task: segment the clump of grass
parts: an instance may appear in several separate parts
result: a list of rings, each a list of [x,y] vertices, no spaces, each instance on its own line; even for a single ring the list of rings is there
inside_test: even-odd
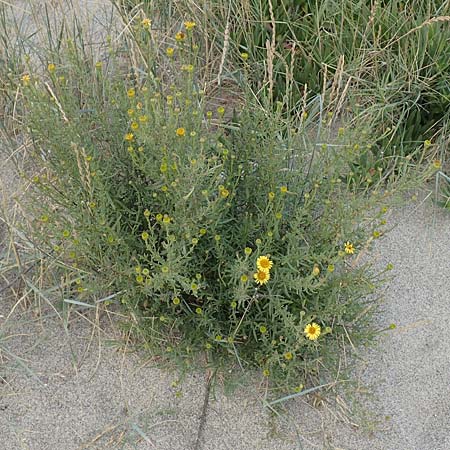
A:
[[[251,67],[251,82],[254,90],[277,100],[283,100],[290,79],[294,80],[290,87],[295,102],[301,103],[306,85],[311,96],[321,93],[325,84],[329,109],[337,113],[339,101],[331,85],[334,75],[340,73],[340,80],[346,88],[345,106],[351,106],[355,123],[371,123],[377,136],[373,151],[378,155],[412,155],[420,157],[423,142],[448,135],[449,93],[449,64],[446,50],[450,34],[450,7],[449,3],[434,0],[403,2],[399,0],[389,2],[377,1],[356,2],[350,1],[286,1],[208,2],[201,4],[187,0],[183,2],[169,2],[156,8],[150,3],[126,2],[133,14],[140,7],[150,15],[163,14],[170,18],[169,23],[182,20],[187,15],[198,23],[203,36],[201,43],[206,49],[206,68],[221,66],[227,77],[239,79],[242,72]],[[224,62],[219,55],[226,56]]]

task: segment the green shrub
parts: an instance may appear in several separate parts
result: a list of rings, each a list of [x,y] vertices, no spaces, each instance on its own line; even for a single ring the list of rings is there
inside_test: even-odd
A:
[[[380,278],[358,259],[382,232],[388,197],[373,180],[353,176],[368,136],[342,129],[337,132],[325,127],[317,139],[309,139],[315,121],[304,115],[297,121],[285,113],[281,102],[275,111],[251,105],[250,99],[232,123],[224,120],[226,104],[214,111],[204,110],[207,99],[195,83],[197,58],[189,30],[160,67],[167,66],[174,83],[162,81],[166,75],[130,77],[106,72],[106,65],[115,66],[113,59],[102,64],[85,58],[72,40],[61,52],[58,63],[49,62],[43,79],[23,75],[22,87],[25,121],[34,149],[35,172],[31,178],[33,196],[34,234],[44,252],[61,261],[66,269],[64,298],[76,303],[111,302],[120,304],[134,319],[127,326],[147,341],[153,352],[187,362],[205,353],[212,364],[236,362],[244,369],[255,368],[284,389],[299,389],[313,377],[337,367],[342,348],[349,339],[354,345],[369,342],[375,333],[370,321],[373,299],[365,296],[373,292]],[[268,272],[257,268],[266,257],[273,265]]]

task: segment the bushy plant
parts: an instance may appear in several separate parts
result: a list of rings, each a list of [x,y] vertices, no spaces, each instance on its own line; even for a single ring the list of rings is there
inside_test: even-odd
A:
[[[287,114],[281,102],[275,110],[246,103],[233,122],[224,121],[227,104],[208,112],[204,92],[196,86],[196,48],[191,31],[196,25],[189,22],[176,36],[176,46],[165,48],[165,60],[172,82],[165,81],[168,75],[155,73],[129,77],[107,72],[104,64],[86,59],[71,40],[57,63],[50,61],[41,80],[24,73],[21,84],[27,129],[32,141],[36,169],[30,180],[35,201],[32,207],[35,217],[33,232],[44,252],[61,261],[66,269],[66,299],[82,304],[102,301],[118,303],[135,319],[130,328],[146,340],[153,352],[186,361],[205,353],[209,363],[236,362],[244,369],[255,368],[284,389],[299,389],[314,376],[337,367],[341,349],[349,341],[355,345],[369,341],[375,335],[370,319],[373,299],[364,297],[373,292],[380,277],[357,259],[382,232],[387,194],[373,186],[372,180],[352,177],[354,165],[359,159],[365,138],[342,128],[336,132],[328,128],[316,139],[311,139],[310,119],[305,114],[298,120]]]

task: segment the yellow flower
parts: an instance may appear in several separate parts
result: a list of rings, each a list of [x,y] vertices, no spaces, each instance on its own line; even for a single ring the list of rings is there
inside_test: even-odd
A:
[[[149,237],[149,236],[148,232],[144,232],[146,231],[142,232],[141,236],[144,241],[147,241]]]
[[[182,71],[185,71],[189,73],[192,73],[194,69],[194,66],[191,64],[187,65],[182,65],[181,68]]]
[[[334,273],[335,267],[333,264],[329,264],[327,268],[328,272],[332,273],[333,271]]]
[[[241,281],[241,282],[246,283],[248,280],[248,276],[244,274],[240,277]]]
[[[145,18],[141,21],[141,25],[146,29],[149,29],[152,23],[152,22],[149,18]]]
[[[185,135],[185,131],[186,132],[184,128],[181,127],[176,130],[176,132],[177,136],[182,137],[186,136]]]
[[[97,69],[101,69],[103,64],[102,61],[97,61],[99,62],[96,62],[95,66]]]
[[[220,190],[220,194],[222,197],[223,198],[227,198],[229,196],[229,192],[228,190],[224,188],[225,189]]]
[[[139,116],[139,121],[142,123],[146,123],[148,120],[148,116],[146,115],[141,115],[143,116]]]
[[[50,73],[51,73],[55,72],[56,68],[55,64],[51,63],[49,64],[48,64],[47,68]]]
[[[284,354],[284,358],[287,360],[291,360],[293,359],[293,355],[292,352],[289,351]]]
[[[254,273],[254,278],[256,282],[257,283],[261,285],[265,284],[269,281],[270,277],[270,274],[267,270],[267,272],[260,270],[257,271],[259,272]]]
[[[219,115],[223,115],[225,112],[225,108],[223,106],[219,106],[217,109],[217,111]]]
[[[247,256],[251,255],[252,251],[253,250],[249,247],[246,247],[244,250],[244,251]]]
[[[29,74],[24,74],[26,75],[23,75],[21,79],[24,86],[28,86],[30,82],[31,78]]]
[[[321,327],[317,324],[313,322],[313,323],[306,325],[304,332],[307,338],[311,340],[316,340],[320,335],[321,331]]]
[[[281,193],[287,193],[288,191],[288,190],[287,186],[281,186],[280,189]]]
[[[271,372],[267,369],[264,369],[263,372],[263,376],[265,377],[269,377],[270,373]]]
[[[186,38],[186,34],[185,33],[180,31],[181,32],[176,33],[175,38],[177,42],[181,42],[182,41]]]
[[[174,305],[176,305],[180,304],[180,299],[178,297],[174,297],[172,301]]]
[[[345,249],[344,247],[345,253],[350,254],[354,254],[355,249],[352,243],[348,242],[345,243]]]
[[[313,276],[318,276],[320,273],[320,269],[318,265],[316,265],[318,264],[314,265],[312,272]]]
[[[125,141],[128,141],[129,142],[134,140],[134,136],[133,133],[127,133],[124,137]]]
[[[184,22],[184,24],[186,28],[186,30],[190,31],[191,30],[196,26],[196,23],[191,21],[188,21]]]
[[[139,127],[138,123],[134,122],[132,122],[130,128],[131,126],[131,129],[135,131],[135,129],[136,131]]]
[[[166,49],[166,53],[168,57],[172,57],[174,53],[174,49],[173,47],[169,47]]]
[[[260,256],[259,258],[258,256],[256,263],[258,270],[264,272],[268,273],[272,267],[273,266],[273,262],[270,260],[269,256]]]
[[[262,325],[259,327],[259,331],[263,334],[264,334],[268,331],[267,330],[266,326]]]
[[[440,160],[434,160],[433,162],[433,166],[435,169],[439,169],[443,166],[442,165]]]
[[[142,275],[137,275],[136,278],[137,283],[143,283],[144,279]]]
[[[135,95],[135,89],[133,88],[131,88],[127,90],[127,95],[129,98],[133,98]]]
[[[244,52],[240,54],[241,58],[245,61],[249,58],[249,54],[245,52]]]
[[[268,194],[269,200],[273,200],[275,197],[275,193],[273,192],[269,192]]]

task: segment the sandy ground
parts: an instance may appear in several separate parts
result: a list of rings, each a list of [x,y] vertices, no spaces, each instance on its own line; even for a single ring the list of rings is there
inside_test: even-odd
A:
[[[378,320],[381,329],[394,322],[398,327],[381,335],[377,348],[363,352],[358,371],[363,386],[374,386],[374,399],[364,405],[367,411],[377,414],[378,422],[365,424],[358,418],[354,420],[360,428],[349,425],[339,413],[343,410],[328,400],[317,408],[303,399],[291,400],[284,416],[276,417],[265,409],[252,389],[239,389],[229,397],[217,390],[207,412],[201,450],[329,449],[414,450],[424,449],[445,450],[450,448],[450,427],[449,414],[450,332],[445,319],[450,316],[447,285],[450,273],[450,258],[445,250],[450,239],[450,217],[448,212],[434,208],[429,199],[422,203],[413,203],[393,211],[388,222],[397,226],[377,243],[373,256],[381,267],[390,262],[394,263],[393,278],[386,290],[384,310]],[[126,351],[117,341],[116,321],[108,322],[108,316],[97,322],[92,315],[73,312],[64,322],[47,308],[43,317],[33,315],[33,309],[20,307],[6,320],[12,305],[5,297],[0,303],[0,343],[2,356],[0,398],[0,433],[2,450],[30,449],[34,450],[81,449],[133,449],[186,450],[194,448],[202,410],[206,382],[201,374],[190,376],[177,387],[171,386],[177,376],[158,369],[154,364]]]

